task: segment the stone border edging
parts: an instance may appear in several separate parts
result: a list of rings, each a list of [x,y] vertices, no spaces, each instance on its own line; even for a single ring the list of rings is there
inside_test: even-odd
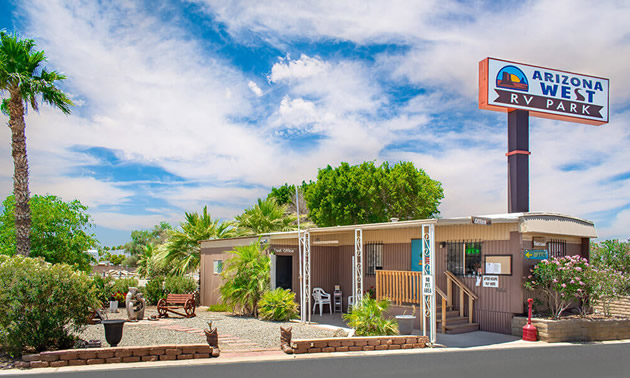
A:
[[[290,348],[283,348],[286,354],[318,353],[360,351],[387,350],[402,349],[424,348],[429,341],[428,337],[424,336],[402,335],[398,336],[372,336],[339,338],[313,339],[300,339],[292,340]]]
[[[537,328],[538,340],[548,342],[579,341],[602,341],[611,340],[630,339],[630,319],[561,319],[557,320],[533,318],[531,323]],[[512,320],[512,335],[517,336],[522,336],[522,328],[527,322],[527,318],[514,316]]]
[[[187,344],[185,345],[160,345],[125,347],[99,348],[72,349],[53,351],[47,351],[35,354],[23,355],[22,360],[15,363],[15,368],[32,368],[55,367],[90,365],[131,362],[175,360],[195,359],[218,357],[221,351],[217,348],[213,348],[206,344]]]

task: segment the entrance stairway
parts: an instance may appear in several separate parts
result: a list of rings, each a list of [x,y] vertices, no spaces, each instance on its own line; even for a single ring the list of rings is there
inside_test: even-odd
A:
[[[479,323],[469,323],[468,317],[462,317],[459,310],[450,310],[446,309],[446,334],[458,334],[471,332],[479,330]],[[437,306],[436,310],[437,318],[437,332],[442,334],[442,321],[440,317],[441,311],[442,311],[441,306]]]

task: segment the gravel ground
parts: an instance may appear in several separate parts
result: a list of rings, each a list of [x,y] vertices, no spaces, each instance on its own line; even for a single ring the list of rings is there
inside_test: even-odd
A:
[[[293,338],[323,338],[335,336],[335,330],[315,325],[309,325],[291,322],[278,322],[262,321],[254,318],[235,316],[228,313],[209,312],[204,308],[197,308],[196,317],[187,319],[174,316],[156,321],[146,320],[150,315],[158,315],[155,306],[148,306],[144,321],[124,323],[123,336],[119,346],[135,346],[165,344],[183,344],[206,343],[205,335],[198,333],[203,329],[208,327],[208,322],[213,321],[213,327],[217,327],[219,336],[219,347],[224,350],[280,349],[280,326],[286,327],[290,326],[293,330]],[[89,325],[85,330],[77,335],[84,340],[101,340],[103,347],[108,346],[105,339],[103,325]],[[109,319],[127,319],[126,309],[119,309],[119,313],[107,314]],[[164,327],[175,328],[179,327],[189,329],[184,331],[162,328]]]

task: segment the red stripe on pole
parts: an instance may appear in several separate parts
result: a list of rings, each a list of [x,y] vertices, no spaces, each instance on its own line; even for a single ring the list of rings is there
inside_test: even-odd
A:
[[[505,154],[505,156],[518,155],[516,154],[527,155],[531,155],[531,152],[529,151],[518,150],[514,150]]]

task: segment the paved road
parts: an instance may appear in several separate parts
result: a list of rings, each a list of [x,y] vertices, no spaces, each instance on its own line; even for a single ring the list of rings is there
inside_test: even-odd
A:
[[[112,377],[153,378],[213,377],[222,378],[269,378],[286,377],[299,378],[376,377],[380,378],[389,377],[460,377],[464,378],[483,377],[506,377],[510,378],[531,377],[575,378],[580,377],[596,378],[603,377],[630,377],[630,343],[610,344],[562,345],[564,346],[518,348],[491,350],[476,350],[445,352],[371,356],[367,355],[344,357],[255,362],[243,362],[235,364],[220,364],[142,368],[138,367],[125,370],[112,370],[46,374],[45,377],[71,377],[108,378]]]

